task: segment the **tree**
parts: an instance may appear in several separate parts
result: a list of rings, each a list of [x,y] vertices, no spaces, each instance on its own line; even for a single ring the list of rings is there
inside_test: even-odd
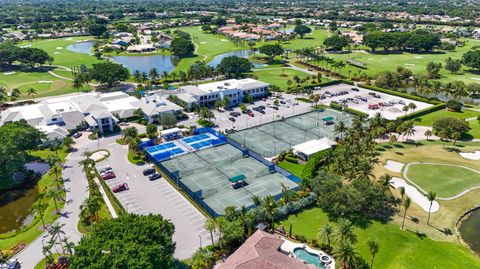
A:
[[[195,49],[194,45],[191,40],[189,40],[181,38],[175,37],[172,41],[170,45],[170,50],[172,54],[178,57],[183,58],[188,57],[192,55]]]
[[[429,78],[433,79],[437,79],[440,78],[440,71],[442,67],[441,63],[437,63],[432,61],[427,64],[426,69],[428,73]]]
[[[172,268],[173,256],[175,248],[175,244],[172,239],[174,231],[174,226],[170,221],[166,220],[160,215],[149,215],[145,216],[129,214],[123,214],[116,219],[106,220],[97,223],[88,236],[84,236],[76,247],[70,265],[73,268],[152,268],[165,269]]]
[[[424,134],[428,142],[430,136],[434,135],[433,134],[431,130],[426,130]]]
[[[351,40],[347,37],[340,35],[333,35],[333,36],[326,38],[323,43],[326,47],[335,51],[340,51],[349,44]]]
[[[357,255],[354,249],[354,247],[351,242],[345,241],[340,241],[335,248],[334,247],[333,254],[334,258],[342,264],[341,268],[344,269],[352,268],[355,264],[356,256]]]
[[[411,204],[411,200],[408,196],[403,200],[404,212],[403,219],[401,229],[404,230],[404,226],[406,217],[407,211],[409,208]]]
[[[155,84],[159,78],[159,74],[157,68],[153,67],[155,68],[153,68],[149,71],[149,75],[151,82]]]
[[[357,241],[356,236],[353,231],[353,226],[352,222],[347,219],[343,218],[340,218],[337,223],[337,227],[334,233],[335,238],[337,242],[348,242],[354,245]]]
[[[219,17],[215,18],[212,22],[214,24],[219,27],[225,26],[227,23],[226,19],[221,17]]]
[[[133,127],[128,127],[123,130],[123,137],[125,141],[129,141],[133,139],[138,136],[138,132],[137,128]]]
[[[373,241],[369,240],[368,242],[367,240],[367,244],[369,248],[370,253],[372,256],[372,258],[370,268],[372,269],[373,267],[375,255],[378,253],[379,249],[379,243],[377,241]]]
[[[268,61],[271,62],[272,62],[275,57],[278,56],[282,55],[284,52],[283,48],[278,44],[268,44],[264,45],[259,48],[259,52],[267,56]]]
[[[36,94],[37,96],[37,91],[33,88],[29,88],[27,91],[27,95],[32,97],[32,99],[35,99]]]
[[[331,246],[332,239],[334,232],[334,227],[328,222],[324,224],[320,229],[317,236],[320,242],[321,242],[329,247]]]
[[[463,119],[459,119],[452,117],[444,117],[446,118],[441,118],[433,122],[433,127],[432,129],[434,134],[444,140],[452,140],[455,138],[453,134],[457,133],[461,135],[469,131],[470,130],[469,123]]]
[[[194,269],[208,269],[212,268],[215,263],[215,260],[212,254],[212,252],[205,248],[200,248],[193,254],[192,259],[191,268]]]
[[[392,176],[388,174],[385,174],[380,177],[380,181],[381,185],[387,189],[390,185],[390,181],[391,181],[393,177]]]
[[[32,205],[32,209],[33,213],[39,215],[41,219],[42,223],[42,225],[45,229],[44,215],[46,208],[47,210],[48,204],[44,202],[42,198],[39,199],[39,200]]]
[[[434,201],[435,201],[436,197],[436,193],[431,191],[427,193],[426,196],[430,203],[428,212],[427,225],[429,225],[429,223],[431,211],[432,206]]]
[[[103,24],[98,23],[94,22],[90,22],[87,28],[89,33],[97,38],[103,35],[107,31],[107,27]]]
[[[160,120],[160,124],[165,127],[168,128],[175,126],[177,123],[177,119],[175,115],[171,113],[167,113],[169,114],[165,114],[161,115]]]
[[[10,93],[10,100],[14,102],[20,97],[21,93],[19,89],[18,88],[14,88]],[[1,92],[0,95],[2,95]],[[1,104],[1,100],[0,101]],[[0,98],[1,99],[1,96]]]
[[[55,210],[56,208],[56,213],[59,214],[59,211],[57,202],[62,196],[61,197],[62,193],[58,188],[49,188],[46,193],[47,197],[52,198],[54,202]]]
[[[460,60],[453,59],[449,57],[445,61],[445,66],[444,68],[449,71],[449,72],[454,73],[458,72],[461,68],[462,64]]]
[[[102,207],[101,202],[102,197],[98,195],[91,195],[87,198],[86,198],[80,207],[80,217],[85,220],[88,220],[91,224],[99,219],[99,215],[98,214],[101,208]]]
[[[204,224],[204,228],[209,231],[211,238],[211,242],[213,247],[215,245],[214,241],[213,232],[214,232],[216,228],[216,224],[214,220],[210,219],[208,219]]]
[[[218,66],[217,65],[217,70],[228,78],[239,78],[244,77],[242,76],[246,73],[250,73],[253,66],[251,62],[247,59],[234,56],[230,56],[222,59]]]
[[[312,32],[311,28],[305,25],[302,24],[296,25],[293,31],[293,33],[299,35],[303,39],[305,35]]]
[[[464,54],[463,54],[462,58],[463,64],[474,69],[480,70],[480,50],[471,50]]]
[[[152,139],[158,136],[158,132],[157,134],[158,129],[156,125],[154,124],[149,123],[148,125],[147,123],[146,129],[147,137],[150,139]]]
[[[123,81],[127,80],[130,76],[129,70],[125,67],[123,65],[110,62],[106,62],[104,63],[93,64],[93,68],[89,72],[92,78],[97,81],[101,83],[107,83],[110,89],[113,85],[113,84],[119,81]]]

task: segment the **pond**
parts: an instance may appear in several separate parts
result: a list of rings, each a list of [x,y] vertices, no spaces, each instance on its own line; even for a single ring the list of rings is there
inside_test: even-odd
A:
[[[250,50],[237,50],[239,51],[235,51],[218,55],[213,58],[208,64],[210,66],[214,68],[215,68],[220,64],[221,60],[227,57],[234,56],[236,56],[242,58],[248,58],[253,54],[255,53]],[[252,62],[254,68],[258,68],[266,66],[265,64],[258,63]]]
[[[139,70],[141,72],[145,72],[148,74],[151,69],[156,68],[160,74],[165,71],[169,73],[173,71],[176,63],[174,57],[169,55],[148,55],[146,56],[113,56],[112,59],[113,61],[121,64],[128,68],[132,74],[135,70]]]
[[[463,222],[460,228],[460,232],[463,240],[469,245],[472,250],[478,254],[480,254],[480,208],[470,213],[472,214],[466,218]]]
[[[21,228],[26,225],[30,224],[34,218],[32,214],[31,209],[33,204],[38,198],[39,194],[37,185],[26,189],[11,190],[7,191],[2,191],[0,195],[0,234],[9,232],[17,230]]]
[[[74,52],[87,54],[92,55],[93,55],[92,50],[93,47],[95,42],[91,41],[86,41],[84,42],[78,42],[70,45],[66,47],[66,49]]]

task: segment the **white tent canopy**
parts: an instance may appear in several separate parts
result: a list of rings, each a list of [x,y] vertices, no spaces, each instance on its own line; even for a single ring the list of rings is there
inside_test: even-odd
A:
[[[302,159],[307,160],[314,154],[321,151],[328,149],[330,149],[333,145],[337,144],[332,140],[325,137],[324,138],[307,141],[303,143],[293,146],[292,149],[295,154],[300,156]]]

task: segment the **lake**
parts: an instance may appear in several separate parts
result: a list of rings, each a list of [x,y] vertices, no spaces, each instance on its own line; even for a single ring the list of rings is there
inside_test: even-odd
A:
[[[169,73],[173,71],[175,68],[174,60],[172,56],[168,55],[148,55],[146,56],[115,56],[111,57],[114,62],[119,63],[123,65],[129,69],[132,74],[135,70],[139,70],[141,72],[145,72],[148,74],[151,69],[156,68],[160,74],[165,71]]]
[[[74,44],[72,44],[66,47],[66,49],[74,52],[87,54],[92,55],[93,55],[92,50],[93,47],[95,42],[91,41],[87,41],[83,42],[78,42]]]
[[[0,195],[0,234],[9,232],[17,230],[21,228],[26,225],[30,224],[34,218],[32,214],[31,209],[33,204],[37,199],[39,194],[38,191],[38,187],[34,186],[26,189],[11,190],[7,191],[2,191]]]
[[[213,58],[208,64],[210,66],[214,68],[215,68],[220,64],[221,60],[227,57],[234,56],[236,56],[242,58],[248,58],[253,54],[255,53],[250,50],[237,50],[239,51],[235,51],[218,55]],[[266,66],[265,64],[258,63],[252,62],[254,68],[258,68]]]
[[[467,243],[474,252],[480,254],[480,209],[477,209],[471,213],[471,214],[468,218],[464,220],[460,228],[460,232],[463,240]]]

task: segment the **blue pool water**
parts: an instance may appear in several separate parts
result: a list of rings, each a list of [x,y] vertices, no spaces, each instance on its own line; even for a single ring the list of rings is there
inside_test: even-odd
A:
[[[297,259],[301,260],[307,263],[312,264],[318,267],[319,268],[325,269],[326,267],[324,263],[320,261],[320,257],[317,255],[309,252],[302,248],[298,248],[294,249],[294,254],[296,255]]]

